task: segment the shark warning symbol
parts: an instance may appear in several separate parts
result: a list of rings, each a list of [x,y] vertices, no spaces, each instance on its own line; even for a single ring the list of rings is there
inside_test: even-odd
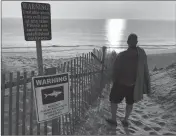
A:
[[[48,104],[54,103],[55,102],[64,100],[64,86],[61,86],[57,87],[49,88],[41,90],[42,95],[42,99],[43,105]]]

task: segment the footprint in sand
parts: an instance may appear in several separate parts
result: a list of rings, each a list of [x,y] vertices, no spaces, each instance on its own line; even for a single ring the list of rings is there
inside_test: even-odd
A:
[[[170,114],[166,115],[164,115],[160,118],[164,119],[167,119],[171,117],[173,115],[168,115]]]
[[[148,126],[144,127],[145,132],[146,131],[148,131],[153,130],[149,127]]]
[[[142,113],[144,111],[138,110],[133,110],[138,113]]]
[[[163,125],[164,127],[166,123],[164,122],[158,122],[159,125],[163,127]]]
[[[159,127],[152,127],[153,129],[157,131],[161,130],[161,128]]]
[[[147,115],[142,115],[142,116],[144,119],[148,119],[150,117]]]
[[[138,129],[136,129],[136,128],[131,126],[130,129],[134,129],[132,130],[138,131]]]
[[[135,116],[137,115],[132,115],[131,117],[135,119],[137,119],[139,118]]]
[[[174,134],[175,133],[166,132],[168,133],[163,133],[163,135],[176,135],[176,133]]]
[[[129,129],[129,133],[136,133],[136,131],[132,129]]]
[[[143,124],[139,121],[132,120],[131,122],[135,125],[138,126],[143,126]]]
[[[156,132],[151,132],[148,134],[153,135],[158,135],[158,133]]]

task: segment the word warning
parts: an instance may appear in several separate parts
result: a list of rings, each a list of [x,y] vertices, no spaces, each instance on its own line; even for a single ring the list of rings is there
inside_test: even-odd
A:
[[[21,5],[23,21],[24,32],[25,38],[26,41],[30,41],[47,40],[51,40],[52,36],[51,35],[51,20],[50,5],[45,3],[38,3],[26,2],[22,2]]]
[[[32,79],[35,102],[37,117],[37,122],[40,123],[45,121],[52,120],[60,116],[61,115],[69,112],[69,99],[70,101],[69,94],[69,77],[68,73],[64,73],[66,74],[53,75],[45,76],[33,77]]]

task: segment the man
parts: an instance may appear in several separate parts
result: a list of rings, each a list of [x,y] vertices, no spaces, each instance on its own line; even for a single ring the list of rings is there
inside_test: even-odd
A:
[[[138,39],[136,34],[130,34],[127,41],[128,45],[128,49],[118,54],[114,65],[113,76],[113,86],[110,93],[111,111],[111,115],[112,113],[111,119],[107,119],[106,121],[110,124],[118,126],[117,125],[116,118],[117,104],[121,103],[121,102],[125,97],[126,101],[126,111],[124,120],[122,120],[122,123],[124,127],[128,127],[128,119],[132,111],[134,103],[139,101],[143,99],[143,94],[150,94],[150,78],[148,69],[147,58],[145,51],[141,48],[137,47]]]

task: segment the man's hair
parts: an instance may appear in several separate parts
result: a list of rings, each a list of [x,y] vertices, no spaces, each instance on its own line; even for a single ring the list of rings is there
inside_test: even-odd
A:
[[[128,41],[134,40],[137,41],[137,37],[138,38],[136,34],[133,33],[128,36]]]
[[[128,38],[127,43],[129,44],[135,44],[136,47],[137,41],[138,43],[138,38],[136,34],[133,33],[129,35]],[[133,46],[135,46],[133,45],[131,45]]]

